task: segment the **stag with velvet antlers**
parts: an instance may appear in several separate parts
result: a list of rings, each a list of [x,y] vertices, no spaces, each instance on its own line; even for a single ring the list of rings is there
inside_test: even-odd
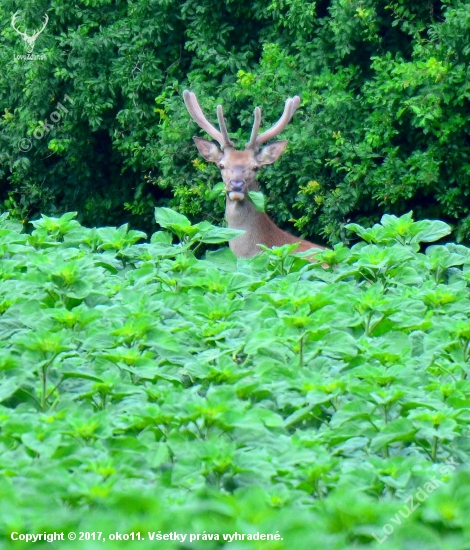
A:
[[[288,142],[286,140],[276,141],[260,149],[261,145],[281,133],[292,118],[300,103],[300,98],[296,96],[286,100],[284,111],[279,121],[260,135],[261,113],[260,107],[256,107],[254,113],[254,122],[250,139],[243,150],[236,150],[234,144],[229,137],[221,104],[216,108],[220,131],[209,122],[202,110],[194,93],[184,90],[183,97],[187,108],[193,120],[215,140],[219,143],[220,148],[213,142],[197,137],[192,137],[203,159],[218,164],[225,185],[226,195],[226,220],[230,228],[244,230],[244,234],[230,241],[230,247],[237,257],[252,257],[260,252],[259,244],[269,247],[295,243],[299,243],[296,251],[304,251],[314,248],[324,249],[325,248],[296,237],[282,230],[264,213],[258,211],[248,196],[249,191],[259,191],[256,173],[263,166],[273,164],[283,152]]]

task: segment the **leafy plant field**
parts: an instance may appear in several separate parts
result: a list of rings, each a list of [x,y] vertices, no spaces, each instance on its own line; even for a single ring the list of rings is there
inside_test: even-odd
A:
[[[223,243],[236,233],[203,222],[194,226],[182,215],[161,207],[155,217],[163,229],[146,242],[145,234],[123,227],[84,228],[71,215],[37,220],[30,236],[4,214],[0,222],[0,401],[0,504],[1,548],[65,548],[266,549],[363,548],[441,550],[468,550],[470,546],[469,400],[470,312],[470,249],[460,245],[430,245],[423,254],[419,242],[430,243],[449,233],[445,223],[384,216],[381,223],[368,230],[353,224],[347,229],[360,240],[350,250],[340,245],[318,254],[319,264],[289,254],[292,247],[283,247],[250,260],[237,261],[225,246],[197,260],[195,250],[208,243]],[[64,532],[65,542],[11,541],[11,534]],[[135,541],[111,540],[117,532]],[[69,532],[78,533],[75,541],[66,540]]]

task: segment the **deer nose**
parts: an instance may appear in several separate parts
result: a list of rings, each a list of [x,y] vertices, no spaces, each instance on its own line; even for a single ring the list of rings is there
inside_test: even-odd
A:
[[[230,181],[230,190],[232,191],[239,192],[243,191],[243,190],[245,183],[246,182],[242,181],[237,180],[235,181]]]

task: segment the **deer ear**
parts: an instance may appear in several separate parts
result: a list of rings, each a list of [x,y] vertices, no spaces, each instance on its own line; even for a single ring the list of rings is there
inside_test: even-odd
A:
[[[288,142],[287,140],[281,140],[272,143],[263,148],[256,156],[257,161],[261,166],[266,165],[273,164],[277,160],[284,150]]]
[[[222,152],[217,145],[212,142],[208,140],[197,137],[193,137],[193,141],[194,141],[200,153],[204,159],[210,162],[218,162],[223,156]]]

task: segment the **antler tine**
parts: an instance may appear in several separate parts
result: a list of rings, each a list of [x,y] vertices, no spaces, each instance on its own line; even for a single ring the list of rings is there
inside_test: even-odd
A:
[[[203,129],[214,139],[222,146],[223,142],[223,136],[207,119],[198,103],[197,99],[194,93],[184,90],[183,94],[183,98],[189,113],[195,122]]]
[[[221,132],[224,142],[221,146],[223,150],[226,146],[230,147],[234,147],[234,143],[230,140],[224,116],[223,111],[222,105],[217,105],[217,116]]]
[[[248,143],[246,144],[245,148],[247,149],[256,147],[256,141],[258,134],[259,129],[261,122],[261,111],[259,107],[256,107],[254,111],[254,122],[250,139]]]
[[[274,137],[283,131],[292,118],[300,103],[300,96],[294,96],[294,98],[288,98],[286,101],[284,111],[281,117],[277,123],[268,130],[263,133],[256,138],[256,147],[258,147],[263,143]]]
[[[195,122],[214,139],[219,142],[222,149],[229,144],[233,145],[230,140],[226,141],[222,133],[215,128],[207,119],[200,106],[194,93],[184,89],[183,98],[189,113]],[[224,126],[226,132],[225,121]]]
[[[44,23],[41,29],[35,32],[33,36],[30,38],[34,39],[38,37],[42,32],[45,28],[47,24],[49,19],[47,14],[44,14]]]
[[[43,26],[40,31],[37,32],[35,36],[40,34],[45,28],[48,22],[49,18],[47,14],[44,14],[44,22]]]
[[[11,25],[17,33],[24,37],[26,36],[26,33],[22,32],[18,29],[15,27],[16,19],[17,21],[17,16],[19,12],[19,10],[13,15]]]

